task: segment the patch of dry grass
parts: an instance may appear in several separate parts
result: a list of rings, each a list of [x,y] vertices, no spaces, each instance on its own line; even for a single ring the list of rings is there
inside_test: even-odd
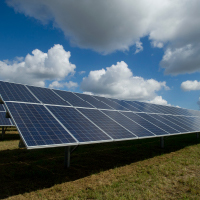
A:
[[[168,137],[165,143],[165,149],[160,149],[158,138],[153,139],[112,143],[81,146],[71,155],[71,167],[68,169],[64,169],[64,148],[60,148],[33,150],[17,149],[19,141],[17,135],[7,134],[4,142],[0,140],[0,199],[7,199],[83,199],[164,199],[200,199],[200,144],[198,144],[194,134],[178,136]]]

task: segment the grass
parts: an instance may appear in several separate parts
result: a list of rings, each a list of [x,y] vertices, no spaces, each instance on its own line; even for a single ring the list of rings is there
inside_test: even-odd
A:
[[[88,145],[78,147],[71,156],[71,167],[68,169],[64,169],[64,148],[58,148],[34,150],[18,149],[19,135],[10,131],[5,136],[5,140],[0,142],[0,199],[71,199],[75,200],[80,199],[122,199],[200,199],[200,145],[197,140],[195,134],[166,137],[165,142],[165,149],[160,148],[159,138],[131,141],[111,143]]]

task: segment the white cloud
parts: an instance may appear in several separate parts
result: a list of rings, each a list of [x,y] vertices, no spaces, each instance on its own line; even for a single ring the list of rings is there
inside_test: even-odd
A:
[[[48,86],[51,88],[60,88],[67,87],[69,89],[78,87],[78,84],[75,82],[70,81],[68,82],[62,82],[54,81]]]
[[[84,71],[80,71],[79,74],[81,75],[87,73]]]
[[[168,104],[167,101],[162,98],[162,96],[156,96],[155,98],[147,102],[149,102],[150,103],[164,105],[170,105],[172,104]]]
[[[54,1],[40,0],[29,1],[25,0],[7,0],[8,5],[15,8],[13,9],[24,14],[35,18],[43,23],[48,23],[52,20],[55,27],[62,29],[64,33],[70,40],[73,44],[83,48],[89,48],[102,53],[109,53],[118,50],[128,50],[130,46],[134,45],[141,38],[147,35],[152,42],[153,46],[162,48],[164,43],[169,43],[175,48],[183,47],[188,44],[195,44],[200,41],[200,29],[199,22],[200,14],[199,10],[200,4],[200,0],[164,0],[160,1],[154,0],[134,0],[136,1],[128,0],[108,0],[95,1],[91,0],[83,0],[78,2],[69,0],[58,0]]]
[[[163,68],[165,68],[165,73],[168,74],[174,74],[174,75],[182,73],[192,73],[198,71],[200,71],[200,43],[198,44],[189,44],[183,47],[177,48],[169,48],[166,50],[162,60],[161,63],[160,63]]]
[[[161,42],[157,41],[153,41],[152,43],[151,41],[151,45],[154,47],[161,48],[163,48],[164,44]]]
[[[69,60],[71,53],[64,50],[62,45],[55,45],[45,53],[37,49],[32,51],[32,55],[28,54],[25,58],[18,58],[13,61],[0,61],[0,72],[1,70],[0,78],[3,80],[11,81],[15,82],[28,84],[40,86],[45,86],[45,80],[61,80],[65,78],[70,75],[74,75],[76,66],[70,63]]]
[[[143,51],[143,49],[142,42],[138,41],[136,43],[136,50],[134,54],[136,54],[142,51]]]
[[[152,100],[157,96],[156,92],[162,89],[168,90],[170,88],[166,84],[166,82],[159,82],[153,79],[146,80],[142,77],[134,76],[128,66],[124,61],[120,61],[122,62],[117,62],[117,64],[112,66],[105,69],[90,71],[88,77],[84,77],[81,85],[81,89],[85,92],[93,93],[93,94],[122,99],[137,100]]]
[[[196,90],[200,90],[200,82],[199,82],[196,80],[192,81],[188,80],[184,82],[182,82],[181,87],[182,90],[187,91]]]
[[[8,5],[12,7],[17,11],[23,13],[28,16],[33,17],[43,23],[53,22],[54,26],[62,30],[73,45],[83,48],[89,48],[101,53],[106,54],[118,50],[124,51],[128,50],[133,45],[138,45],[141,37],[148,36],[153,47],[163,48],[165,44],[165,54],[160,64],[165,70],[166,74],[192,73],[196,71],[200,71],[200,28],[199,24],[200,14],[199,10],[200,4],[200,0],[164,0],[160,1],[156,0],[123,0],[102,0],[98,1],[90,0],[83,0],[78,2],[69,0],[58,0],[54,1],[40,0],[29,1],[25,0],[7,0]],[[137,48],[135,53],[137,53],[143,48]]]

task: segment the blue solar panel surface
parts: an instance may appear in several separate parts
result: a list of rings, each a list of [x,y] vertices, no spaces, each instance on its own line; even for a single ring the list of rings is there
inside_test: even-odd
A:
[[[124,107],[128,110],[135,112],[143,112],[137,107],[132,106],[134,105],[129,104],[126,102],[122,100],[111,99],[113,100],[111,101],[114,101],[120,105]]]
[[[93,105],[95,107],[101,109],[114,109],[112,108],[106,104],[101,101],[98,100],[94,97],[93,96],[84,94],[76,93],[77,97],[78,95],[79,97]]]
[[[141,102],[131,101],[124,101],[127,103],[135,107],[136,108],[137,108],[143,112],[152,113],[159,113],[159,111],[151,108],[149,105],[149,104]]]
[[[0,112],[0,126],[10,126],[14,125],[12,124],[10,119],[8,118],[6,118],[6,112]]]
[[[161,116],[163,117],[168,120],[169,120],[178,125],[187,130],[187,132],[195,132],[196,130],[192,127],[187,125],[182,122],[180,122],[176,116],[168,115],[164,115],[166,116]]]
[[[77,96],[74,93],[65,91],[57,90],[52,90],[56,93],[61,97],[72,105],[78,107],[87,107],[92,108],[94,107],[85,101],[81,99]]]
[[[143,118],[139,116],[139,113],[137,114],[130,112],[123,112],[123,115],[127,116],[127,117],[136,122],[153,133],[156,135],[165,135],[169,134],[168,132],[162,129],[158,126],[157,127],[158,123],[158,121],[157,123],[155,119],[155,121],[156,125]]]
[[[82,113],[88,118],[92,121],[99,127],[112,137],[114,139],[121,139],[136,138],[136,136],[131,133],[127,130],[125,129],[114,121],[108,117],[100,111],[95,109],[85,109],[79,108],[78,110]]]
[[[0,111],[5,111],[3,104],[0,104]]]
[[[43,105],[18,103],[8,102],[6,104],[12,117],[21,133],[27,145],[27,147],[31,147],[45,145],[55,145],[72,143],[76,143],[76,141],[58,122],[47,110]]]
[[[98,128],[91,122],[86,118],[79,112],[74,108],[69,107],[51,106],[47,106],[48,108],[59,120],[73,135],[79,142],[91,142],[96,141],[111,140],[111,138],[109,137],[102,131]]]
[[[25,85],[11,83],[5,82],[0,81],[0,94],[4,102],[5,101],[11,101],[28,102],[39,103],[39,102],[28,90]]]
[[[186,125],[191,127],[195,130],[197,131],[200,130],[200,122],[199,117],[192,117],[180,116],[176,116],[177,120],[178,120],[182,123],[186,124]],[[198,120],[199,121],[196,120],[197,118]]]
[[[104,97],[100,97],[96,96],[94,97],[101,101],[105,103],[116,110],[124,110],[128,111],[129,110],[119,104],[111,100]]]
[[[120,124],[125,127],[130,131],[136,135],[137,137],[141,137],[154,136],[154,134],[146,129],[144,128],[140,125],[126,117],[122,114],[116,111],[112,111],[104,110],[103,113],[104,113],[116,121]]]
[[[28,87],[31,91],[42,103],[47,104],[61,105],[65,105],[70,106],[70,104],[65,101],[56,94],[50,89],[37,87],[32,86],[28,86]]]
[[[163,117],[165,115],[155,114],[150,114],[148,115],[158,120],[160,122],[158,123],[163,123],[171,127],[176,130],[177,130],[177,133],[181,132],[185,133],[183,132],[187,132],[187,130],[182,127],[177,125],[178,124],[172,123],[174,122],[170,120],[170,121],[166,119]],[[175,132],[169,132],[172,134]]]
[[[23,85],[0,81],[0,94],[1,100],[5,103],[9,113],[20,133],[28,148],[62,146],[75,145],[83,143],[90,143],[103,142],[115,140],[120,140],[133,139],[145,137],[164,136],[183,133],[196,132],[200,132],[200,112],[198,111],[184,109],[176,107],[151,104],[143,102],[119,100],[64,91]],[[2,104],[0,104],[0,125],[12,125],[11,120],[5,117],[6,112]],[[43,104],[50,104],[46,108]]]

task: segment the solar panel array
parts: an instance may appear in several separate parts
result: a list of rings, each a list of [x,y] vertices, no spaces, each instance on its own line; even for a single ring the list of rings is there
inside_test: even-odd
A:
[[[0,104],[0,122],[5,124],[12,121],[5,117],[7,111],[18,130],[23,141],[27,148],[38,148],[75,145],[116,141],[137,139],[141,138],[160,137],[178,134],[196,132],[200,132],[200,112],[176,107],[159,105],[135,101],[120,100],[102,97],[57,90],[19,84],[0,81],[0,99],[5,105]],[[1,121],[3,119],[7,121]]]
[[[5,126],[13,126],[12,120],[10,118],[6,118],[6,111],[3,104],[0,104],[0,127]]]

